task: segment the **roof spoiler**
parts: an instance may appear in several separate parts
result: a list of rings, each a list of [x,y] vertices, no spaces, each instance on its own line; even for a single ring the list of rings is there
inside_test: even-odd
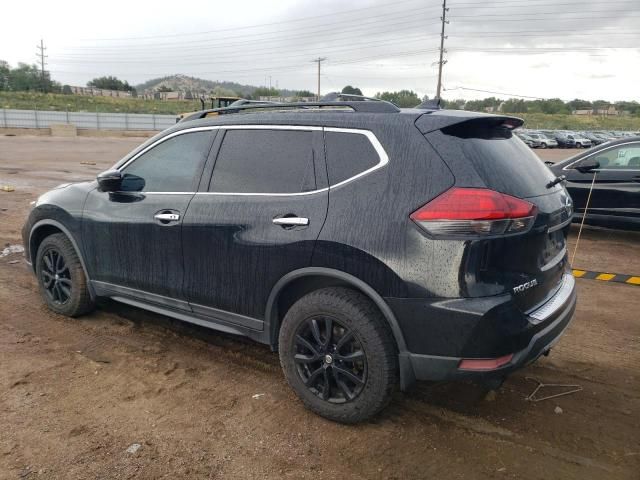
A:
[[[520,118],[516,117],[455,110],[445,110],[426,113],[418,118],[415,123],[417,128],[424,134],[437,130],[456,125],[467,124],[471,126],[500,127],[506,128],[512,130],[521,126],[524,124],[524,120]]]

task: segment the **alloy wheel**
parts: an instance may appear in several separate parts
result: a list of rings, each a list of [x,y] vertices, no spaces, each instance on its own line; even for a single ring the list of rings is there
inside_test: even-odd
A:
[[[329,316],[315,316],[305,320],[299,327],[295,337],[294,360],[298,374],[307,388],[318,397],[331,403],[345,403],[353,400],[361,393],[365,386],[367,378],[367,365],[366,356],[361,344],[353,331],[344,326],[341,322]]]
[[[53,303],[61,305],[66,303],[71,297],[72,284],[70,272],[69,268],[62,254],[56,249],[48,249],[42,258],[41,278],[42,284],[47,295]]]

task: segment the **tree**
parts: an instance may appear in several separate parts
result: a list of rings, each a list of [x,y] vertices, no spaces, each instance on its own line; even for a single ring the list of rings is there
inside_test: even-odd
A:
[[[17,67],[12,69],[9,67],[8,80],[8,89],[15,91],[24,91],[39,90],[43,89],[41,72],[36,65],[30,65],[22,63],[19,63]],[[45,89],[50,91],[50,78],[48,72],[45,72]]]
[[[70,86],[65,84],[62,88],[62,93],[66,95],[72,94],[73,93],[70,87]]]
[[[87,83],[87,87],[99,88],[101,89],[123,91],[132,91],[133,87],[129,85],[127,81],[122,81],[117,78],[113,76],[106,76],[102,77],[95,78]]]
[[[216,86],[211,92],[212,96],[226,97],[238,97],[238,94],[234,91],[230,89],[219,86]]]
[[[452,109],[456,109],[461,110],[465,108],[465,103],[467,102],[463,99],[445,100],[443,98],[442,102],[442,106],[443,108]]]
[[[317,96],[312,92],[307,90],[300,90],[295,93],[295,96],[300,98],[307,97],[313,97]]]
[[[514,99],[512,98],[505,101],[502,105],[501,111],[507,113],[525,113],[528,111],[526,103],[523,99]]]
[[[166,85],[161,85],[157,90],[157,92],[171,92],[172,90],[171,88]]]
[[[345,94],[358,95],[362,96],[363,94],[361,90],[359,88],[351,86],[352,85],[347,85],[342,89],[341,93]]]
[[[417,106],[421,103],[420,99],[416,93],[412,91],[408,90],[402,90],[394,92],[387,92],[377,93],[375,97],[379,99],[391,102],[401,108],[409,108]]]
[[[0,91],[9,90],[9,82],[10,66],[6,61],[0,60]]]
[[[258,99],[261,97],[276,97],[280,96],[280,91],[274,88],[263,87],[259,87],[257,88],[256,88],[252,95],[254,99]]]
[[[585,109],[589,109],[593,108],[592,102],[588,101],[579,99],[575,99],[573,100],[568,102],[567,105],[572,111],[576,110]]]

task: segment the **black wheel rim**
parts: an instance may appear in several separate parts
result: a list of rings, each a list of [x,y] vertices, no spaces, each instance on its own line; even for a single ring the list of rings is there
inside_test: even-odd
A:
[[[293,355],[298,374],[306,387],[313,393],[320,398],[331,403],[345,403],[354,400],[364,389],[367,379],[367,364],[365,352],[354,332],[332,317],[324,316],[315,316],[303,321],[296,334]]]
[[[56,249],[50,249],[45,252],[42,259],[41,274],[41,279],[44,290],[50,301],[59,305],[65,304],[71,298],[72,284],[70,271],[62,254]]]

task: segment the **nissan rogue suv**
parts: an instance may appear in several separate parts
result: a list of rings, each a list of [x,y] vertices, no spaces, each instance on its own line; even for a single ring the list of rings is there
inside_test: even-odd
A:
[[[90,312],[100,296],[221,331],[249,337],[278,351],[286,380],[308,408],[330,419],[350,424],[370,417],[386,406],[395,388],[406,390],[417,380],[500,379],[547,353],[569,324],[576,304],[575,283],[568,266],[566,241],[573,205],[561,181],[511,132],[523,122],[512,117],[433,109],[401,109],[382,101],[339,101],[310,104],[248,106],[218,110],[218,115],[206,118],[207,111],[196,113],[144,143],[94,181],[63,185],[40,196],[23,228],[24,245],[45,302],[53,312],[74,317]]]

